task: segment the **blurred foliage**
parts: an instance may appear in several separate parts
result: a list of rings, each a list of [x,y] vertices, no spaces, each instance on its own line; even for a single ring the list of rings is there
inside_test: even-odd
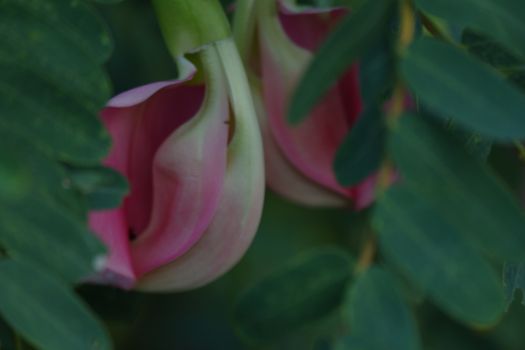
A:
[[[511,145],[514,138],[523,136],[524,77],[523,0],[414,1],[417,11],[463,29],[462,50],[437,28],[440,41],[419,37],[426,34],[416,31],[416,41],[402,57],[401,70],[392,54],[404,49],[379,45],[379,55],[372,45],[390,31],[396,0],[369,0],[342,23],[321,50],[301,87],[308,103],[299,95],[296,119],[303,118],[319,96],[355,58],[367,57],[376,67],[362,66],[362,74],[368,74],[367,106],[376,110],[392,97],[394,83],[401,78],[411,87],[419,125],[404,115],[402,123],[394,123],[372,143],[349,141],[352,151],[343,148],[339,156],[361,167],[360,152],[372,149],[376,158],[364,166],[367,174],[377,169],[386,158],[396,163],[404,185],[382,194],[379,207],[359,212],[298,207],[268,192],[260,230],[246,256],[232,271],[210,285],[196,291],[174,294],[147,294],[94,285],[76,287],[82,301],[71,290],[93,268],[103,250],[99,242],[85,230],[87,209],[115,207],[128,189],[123,179],[99,164],[109,146],[109,139],[95,116],[110,95],[110,80],[116,93],[145,83],[176,78],[177,69],[164,44],[149,0],[101,1],[96,6],[109,26],[109,32],[85,1],[49,1],[49,8],[28,0],[0,1],[0,114],[0,245],[0,313],[0,349],[29,349],[33,346],[50,349],[110,348],[109,340],[83,301],[87,302],[105,324],[117,349],[332,349],[393,350],[420,349],[441,349],[522,350],[525,343],[525,309],[520,304],[524,286],[520,272],[507,279],[509,309],[504,313],[503,286],[496,271],[507,257],[523,258],[523,210],[516,205],[516,194],[521,191],[523,172],[518,153]],[[375,239],[380,241],[371,267],[365,272],[344,265],[348,260],[324,256],[320,264],[310,254],[337,246],[360,265],[363,248]],[[353,1],[297,0],[297,4],[322,7],[331,4],[349,4]],[[381,115],[362,125],[361,135],[373,135]],[[346,176],[344,166],[336,168],[343,182],[358,181]],[[232,0],[223,0],[224,7],[230,15]],[[316,293],[320,283],[327,294]],[[256,336],[245,334],[248,325]]]

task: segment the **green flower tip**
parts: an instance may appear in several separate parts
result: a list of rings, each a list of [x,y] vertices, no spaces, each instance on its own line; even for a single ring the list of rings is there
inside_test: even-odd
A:
[[[169,50],[173,56],[177,57],[186,53],[193,52],[206,45],[212,42],[227,38],[231,35],[228,21],[218,0],[153,0],[154,5],[159,23]]]

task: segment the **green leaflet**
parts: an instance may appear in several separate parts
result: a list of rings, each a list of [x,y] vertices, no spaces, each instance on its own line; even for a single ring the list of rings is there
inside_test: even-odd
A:
[[[405,274],[413,283],[422,288],[436,304],[452,316],[470,325],[481,326],[493,325],[504,312],[504,295],[499,277],[495,271],[481,255],[462,235],[456,228],[448,223],[440,214],[439,209],[429,204],[422,195],[413,188],[406,186],[397,186],[390,189],[380,200],[374,214],[373,223],[378,232],[381,249],[388,261]]]
[[[54,0],[45,2],[24,0],[7,0],[0,3],[0,74],[3,78],[0,82],[0,110],[2,126],[27,137],[30,142],[34,142],[53,153],[58,158],[76,163],[94,163],[103,157],[108,149],[110,140],[97,115],[109,98],[110,92],[108,80],[100,65],[108,58],[111,48],[111,42],[105,28],[89,8],[82,3],[76,4],[61,0]]]
[[[121,174],[110,168],[100,166],[89,168],[70,168],[69,171],[72,182],[87,198],[87,204],[90,209],[99,210],[114,208],[120,205],[124,196],[129,193],[129,187],[126,180]]]
[[[398,281],[387,271],[374,265],[357,278],[353,286],[348,290],[344,308],[344,314],[348,319],[351,334],[350,339],[346,339],[341,342],[340,349],[350,349],[355,347],[370,350],[381,350],[385,349],[398,350],[420,350],[421,346],[415,319],[409,306],[398,285]],[[362,344],[356,343],[358,338]]]
[[[525,119],[522,114],[525,109],[525,96],[512,84],[506,81],[503,76],[459,49],[434,39],[420,38],[409,49],[401,63],[401,73],[414,93],[441,118],[446,119],[451,118],[466,128],[488,138],[503,142],[510,142],[516,139],[525,138]]]
[[[299,256],[284,266],[279,270],[268,276],[246,291],[240,298],[236,306],[234,315],[235,321],[240,331],[249,338],[261,341],[275,340],[305,324],[321,317],[333,310],[341,301],[345,286],[352,273],[352,262],[350,258],[344,251],[334,248],[319,248],[309,253]]]
[[[0,264],[0,312],[15,329],[40,349],[47,350],[69,350],[73,349],[100,350],[112,349],[107,335],[102,326],[94,317],[82,302],[60,281],[40,270],[34,269],[28,265],[14,261],[2,260]]]
[[[397,128],[393,130],[388,148],[404,180],[413,187],[437,210],[435,215],[448,222],[461,234],[468,238],[472,243],[501,261],[508,259],[519,259],[524,256],[525,236],[523,229],[525,225],[525,214],[517,202],[488,166],[481,161],[479,157],[470,155],[464,148],[463,143],[447,133],[439,126],[430,122],[420,115],[403,115]]]
[[[377,106],[371,106],[362,113],[354,126],[344,140],[337,153],[334,164],[335,175],[340,183],[345,186],[349,186],[357,184],[363,180],[373,172],[378,169],[384,156],[384,152],[386,129],[384,124],[383,115]]]
[[[389,15],[395,1],[391,0],[368,0],[356,8],[346,17],[323,43],[301,79],[291,101],[288,116],[289,122],[298,123],[303,120],[323,95],[337,80],[347,68],[375,42],[384,32],[384,28],[388,23]]]
[[[506,47],[525,59],[525,25],[525,3],[520,0],[464,0],[460,1],[450,0],[415,0],[416,6],[420,8],[424,11],[443,18],[448,21],[462,26],[471,28],[481,32],[495,39]]]

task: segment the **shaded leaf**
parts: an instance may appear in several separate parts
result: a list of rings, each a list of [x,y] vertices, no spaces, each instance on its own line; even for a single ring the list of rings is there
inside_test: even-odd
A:
[[[426,202],[425,197],[415,189],[407,186],[394,186],[380,199],[373,217],[373,223],[379,233],[380,247],[388,261],[399,269],[417,285],[421,287],[435,303],[452,316],[468,324],[479,326],[493,325],[504,312],[504,295],[500,280],[494,270],[473,246],[450,224],[439,216],[439,210]]]
[[[78,222],[62,210],[34,195],[30,202],[14,203],[10,205],[0,204],[0,242],[10,256],[16,260],[31,262],[41,268],[58,275],[70,282],[77,282],[82,278],[94,272],[106,252],[104,247],[97,237],[86,229],[83,222]]]
[[[0,318],[0,349],[4,350],[19,350],[16,348],[15,341],[15,335],[11,328]]]
[[[279,270],[263,279],[243,294],[238,301],[235,309],[234,316],[237,326],[242,333],[250,338],[260,341],[269,341],[278,339],[308,322],[318,319],[333,310],[341,301],[345,286],[352,273],[352,262],[350,258],[345,252],[335,248],[321,248],[306,254],[302,255],[291,261]]]
[[[469,52],[473,54],[485,62],[497,68],[506,68],[521,65],[524,63],[517,58],[505,48],[495,41],[472,30],[466,29],[462,34],[461,42],[468,48]]]
[[[28,193],[30,186],[30,172],[28,168],[21,160],[16,149],[8,149],[0,146],[0,198],[7,200],[14,200],[19,199]]]
[[[439,127],[431,123],[421,116],[413,115],[406,115],[401,118],[399,126],[392,133],[388,148],[405,181],[416,187],[418,191],[435,209],[435,217],[450,223],[456,231],[469,238],[472,243],[481,248],[488,254],[497,257],[502,261],[509,259],[518,259],[524,256],[525,236],[525,215],[519,204],[489,167],[477,158],[470,155],[465,151],[462,143]]]
[[[71,168],[69,172],[74,185],[79,188],[81,192],[87,196],[88,208],[96,210],[107,209],[117,207],[121,204],[123,198],[129,191],[128,185],[126,179],[118,172],[110,168],[101,166],[90,168]]]
[[[336,155],[334,163],[334,169],[337,180],[344,186],[350,186],[359,183],[379,168],[384,154],[386,132],[382,114],[376,105],[365,110],[344,140]]]
[[[108,80],[100,65],[107,59],[111,50],[111,42],[104,26],[86,5],[81,2],[71,2],[55,0],[45,2],[25,0],[5,0],[0,3],[0,74],[3,78],[0,82],[0,112],[3,117],[0,124],[16,133],[27,136],[28,141],[37,143],[63,160],[82,163],[94,163],[105,155],[109,146],[109,137],[97,115],[109,97],[110,92]]]
[[[383,34],[388,21],[389,15],[394,3],[394,0],[367,0],[361,5],[354,9],[337,27],[328,37],[321,46],[300,81],[291,101],[288,117],[290,122],[297,123],[304,119],[308,113],[348,67],[374,43]]]
[[[0,312],[18,332],[28,339],[31,343],[43,350],[67,350],[76,349],[81,350],[110,349],[111,345],[107,335],[100,324],[81,301],[63,284],[51,276],[41,271],[24,264],[12,261],[2,260],[0,266]]]
[[[392,46],[395,41],[393,32],[387,24],[383,30],[382,36],[363,56],[359,63],[359,80],[360,92],[365,106],[377,105],[383,101],[393,87],[395,78],[396,64],[396,59]]]
[[[517,138],[525,138],[525,119],[522,114],[525,109],[525,95],[495,71],[477,60],[467,55],[459,49],[434,39],[421,38],[410,47],[401,64],[401,71],[411,89],[416,93],[423,103],[429,106],[440,117],[446,119],[450,117],[464,127],[492,139],[504,142],[509,142]]]
[[[497,40],[503,44],[509,49],[525,58],[525,24],[525,3],[520,0],[464,0],[460,1],[450,0],[416,0],[415,2],[417,7],[436,16],[441,17],[453,23],[462,25],[479,31]]]
[[[414,317],[398,286],[398,282],[391,274],[379,267],[372,267],[358,277],[354,285],[350,288],[345,303],[344,312],[349,321],[352,334],[365,341],[367,350],[414,350],[421,349],[419,336]]]
[[[510,81],[520,88],[525,92],[525,60],[520,60],[499,44],[493,40],[469,30],[465,30],[462,37],[462,41],[467,47],[470,53],[472,53],[483,61],[495,67]]]

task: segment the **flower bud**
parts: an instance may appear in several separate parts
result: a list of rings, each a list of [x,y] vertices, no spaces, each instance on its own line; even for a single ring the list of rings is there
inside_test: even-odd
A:
[[[94,279],[100,282],[117,285],[121,287],[157,291],[192,289],[206,284],[224,273],[240,259],[252,240],[260,219],[264,194],[264,174],[262,148],[256,117],[246,78],[238,52],[231,37],[209,42],[201,42],[191,45],[193,65],[181,56],[176,57],[180,65],[181,77],[176,80],[153,83],[122,93],[109,101],[101,116],[113,139],[113,146],[104,164],[122,173],[129,181],[131,190],[121,207],[111,210],[90,213],[90,226],[109,247],[110,255],[104,271]],[[167,28],[166,19],[161,19],[161,26]],[[165,0],[158,0],[157,3],[176,4]],[[205,7],[208,0],[195,2]],[[172,52],[179,54],[178,48],[172,48]]]
[[[248,68],[254,97],[258,106],[258,115],[264,141],[268,185],[279,194],[300,203],[317,206],[343,206],[352,204],[354,208],[360,209],[370,204],[373,198],[375,179],[373,175],[356,186],[344,187],[337,182],[333,168],[336,153],[350,129],[354,126],[362,108],[362,102],[358,79],[357,65],[352,66],[327,93],[306,119],[300,125],[290,125],[286,119],[286,114],[294,89],[312,57],[314,51],[347,10],[340,8],[316,9],[293,6],[288,2],[275,0],[247,1],[239,2],[234,25],[234,34]]]

